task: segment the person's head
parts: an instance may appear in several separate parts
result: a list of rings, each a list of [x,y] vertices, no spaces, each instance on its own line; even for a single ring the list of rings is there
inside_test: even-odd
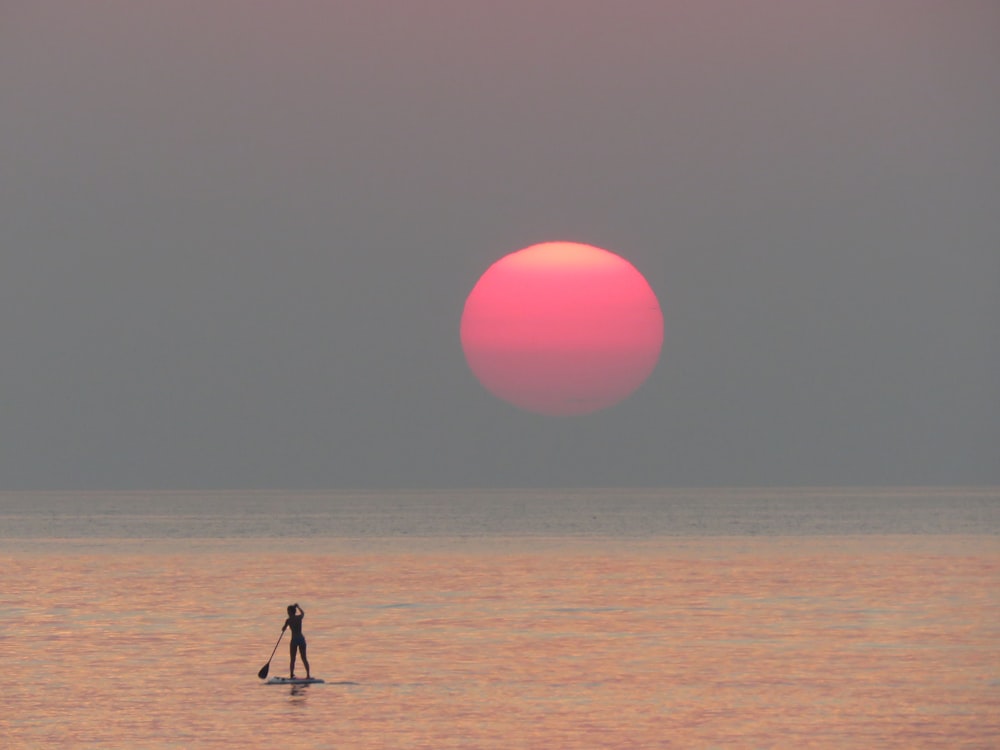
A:
[[[293,605],[288,605],[287,610],[288,615],[290,616],[295,615],[296,611],[296,607],[293,603]]]

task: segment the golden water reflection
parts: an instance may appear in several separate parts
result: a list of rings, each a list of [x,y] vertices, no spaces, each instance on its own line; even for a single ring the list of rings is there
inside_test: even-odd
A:
[[[5,664],[0,733],[10,747],[247,747],[278,743],[285,747],[377,748],[812,747],[994,747],[1000,744],[1000,550],[996,536],[545,541],[541,540],[314,541],[279,546],[274,542],[32,542],[0,549],[0,637]],[[297,688],[262,686],[256,676],[279,634],[286,603],[302,602],[312,670],[330,684]],[[271,675],[287,673],[287,640],[283,640],[271,664]]]

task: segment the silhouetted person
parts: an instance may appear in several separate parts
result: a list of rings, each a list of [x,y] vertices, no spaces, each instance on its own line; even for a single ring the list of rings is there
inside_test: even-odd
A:
[[[301,654],[302,662],[307,672],[307,679],[311,678],[310,666],[306,654],[306,641],[302,632],[302,621],[305,613],[297,603],[287,606],[288,617],[283,625],[282,632],[291,627],[292,635],[290,646],[290,668],[289,672],[290,678],[295,678],[296,651]]]

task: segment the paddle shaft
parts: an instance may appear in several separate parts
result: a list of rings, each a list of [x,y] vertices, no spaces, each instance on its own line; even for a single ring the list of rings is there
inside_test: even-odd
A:
[[[273,657],[276,652],[278,646],[284,635],[285,629],[282,629],[281,633],[269,658],[266,664],[261,669],[258,674],[261,680],[262,679],[266,678],[269,670],[269,666],[271,661]]]

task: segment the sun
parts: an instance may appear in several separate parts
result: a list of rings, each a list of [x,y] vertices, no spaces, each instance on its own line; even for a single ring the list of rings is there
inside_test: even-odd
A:
[[[644,276],[626,259],[601,247],[562,241],[537,244],[504,256],[487,269],[466,298],[459,335],[468,365],[481,384],[496,396],[524,410],[542,414],[564,416],[591,413],[619,403],[641,386],[656,367],[663,343],[663,318],[658,300]]]

